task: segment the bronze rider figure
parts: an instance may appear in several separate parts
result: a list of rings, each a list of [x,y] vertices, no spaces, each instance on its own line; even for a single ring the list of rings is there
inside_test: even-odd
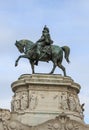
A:
[[[43,29],[41,38],[36,42],[38,45],[38,42],[41,47],[41,50],[39,50],[38,46],[37,49],[37,53],[40,54],[40,51],[44,52],[44,54],[46,54],[50,55],[51,52],[47,52],[47,50],[43,47],[47,46],[51,46],[49,45],[53,44],[53,41],[50,36],[49,29],[46,25],[45,25]],[[38,65],[38,61],[39,59],[38,57],[35,63],[37,65]]]

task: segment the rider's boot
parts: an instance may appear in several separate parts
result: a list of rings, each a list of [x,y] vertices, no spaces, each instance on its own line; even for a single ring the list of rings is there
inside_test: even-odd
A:
[[[35,65],[38,65],[39,57],[38,55],[36,59],[34,62]]]
[[[36,65],[38,65],[38,60],[37,60],[33,63]]]

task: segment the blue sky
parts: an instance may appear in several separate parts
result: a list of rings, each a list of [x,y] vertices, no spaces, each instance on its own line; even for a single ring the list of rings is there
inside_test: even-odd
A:
[[[0,107],[6,108],[10,108],[10,104],[11,98],[13,94],[10,87],[11,83],[16,80],[22,74],[27,73],[31,73],[31,69],[29,63],[26,59],[22,59],[19,63],[19,66],[15,69],[14,64],[16,59],[20,54],[14,44],[16,40],[27,39],[31,40],[31,41],[35,42],[40,38],[42,30],[45,24],[49,27],[51,36],[54,42],[54,44],[61,46],[68,45],[71,49],[70,58],[71,62],[68,66],[64,59],[63,64],[66,67],[67,75],[71,76],[74,81],[79,83],[81,86],[81,90],[79,95],[81,103],[85,103],[85,122],[89,124],[89,70],[89,18],[89,0],[13,0],[15,1],[9,0],[0,0],[0,61],[1,59],[0,66]],[[40,62],[38,67],[36,67],[36,72],[49,72],[52,66],[52,64],[42,63]],[[61,70],[57,68],[55,72],[56,73],[62,74]]]

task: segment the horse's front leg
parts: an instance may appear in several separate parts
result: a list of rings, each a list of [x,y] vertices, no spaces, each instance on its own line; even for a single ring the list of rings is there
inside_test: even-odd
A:
[[[34,61],[30,60],[29,61],[31,65],[32,70],[32,74],[34,74],[35,73],[34,68]]]
[[[19,59],[20,61],[21,56],[19,56],[15,62],[15,66],[19,65],[18,64]]]
[[[15,66],[19,65],[18,64],[18,60],[19,62],[20,58],[29,58],[25,55],[20,55],[15,62]]]

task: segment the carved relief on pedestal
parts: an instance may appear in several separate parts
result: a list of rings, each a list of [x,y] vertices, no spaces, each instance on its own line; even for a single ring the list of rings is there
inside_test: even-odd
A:
[[[0,119],[7,120],[9,120],[11,116],[10,113],[10,111],[5,109],[0,109]]]
[[[68,103],[67,92],[62,92],[61,97],[61,106],[63,110],[68,110]]]
[[[29,104],[28,103],[28,93],[29,92],[25,91],[21,93],[21,110],[26,110],[27,109]]]
[[[84,105],[83,103],[81,106],[77,95],[73,94],[74,93],[64,92],[59,92],[55,95],[54,99],[57,99],[58,101],[58,109],[61,110],[59,109],[64,110],[69,110],[74,112],[78,112],[79,114],[83,115],[84,107],[83,109]]]
[[[74,99],[74,95],[70,93],[69,92],[68,99],[69,110],[74,111],[76,110],[76,104]]]
[[[84,103],[81,105],[79,100],[77,96],[75,96],[76,109],[76,112],[80,113],[80,114],[83,118],[84,107]]]
[[[2,123],[3,129],[6,130],[10,130],[8,128],[8,124],[11,117],[10,111],[5,109],[0,109],[0,120]],[[2,129],[1,127],[0,129]]]
[[[15,109],[14,106],[15,108],[14,104],[15,98],[15,94],[14,96],[12,96],[11,106],[11,110],[13,113]]]
[[[19,112],[21,110],[26,110],[28,107],[28,92],[26,91],[21,91],[23,92],[19,92],[15,93],[13,97],[12,96],[11,107],[12,112]]]
[[[60,92],[59,91],[57,96],[56,94],[56,97],[58,101],[58,109],[62,109],[62,103],[61,105],[62,101],[61,99],[62,93]]]
[[[69,119],[68,118],[65,125],[65,129],[63,130],[79,130],[80,129],[80,125],[74,121]]]
[[[17,111],[21,109],[21,98],[19,93],[15,93],[14,100],[14,112],[19,112]]]
[[[55,118],[56,119],[52,119],[39,125],[35,126],[34,125],[32,129],[35,130],[43,130],[41,129],[46,130],[79,130],[80,128],[80,124],[76,123],[77,122],[69,119],[71,118],[67,117],[65,114],[61,115],[60,116]]]
[[[66,110],[70,109],[68,107],[68,99],[67,92],[59,92],[58,95],[58,109]]]
[[[74,120],[72,120],[68,117],[67,116],[65,113],[63,113],[58,116],[54,119],[49,120],[45,122],[35,126],[31,126],[25,125],[20,122],[16,120],[11,120],[10,115],[10,111],[4,110],[0,110],[0,121],[2,121],[2,126],[3,128],[0,127],[0,129],[5,130],[87,130],[89,129],[86,125],[82,124],[81,124],[78,122]]]
[[[77,96],[74,97],[74,98],[76,105],[76,111],[80,113],[81,111],[81,106],[79,100]]]
[[[37,94],[35,91],[29,91],[29,108],[30,110],[34,110],[36,107],[38,103]]]

